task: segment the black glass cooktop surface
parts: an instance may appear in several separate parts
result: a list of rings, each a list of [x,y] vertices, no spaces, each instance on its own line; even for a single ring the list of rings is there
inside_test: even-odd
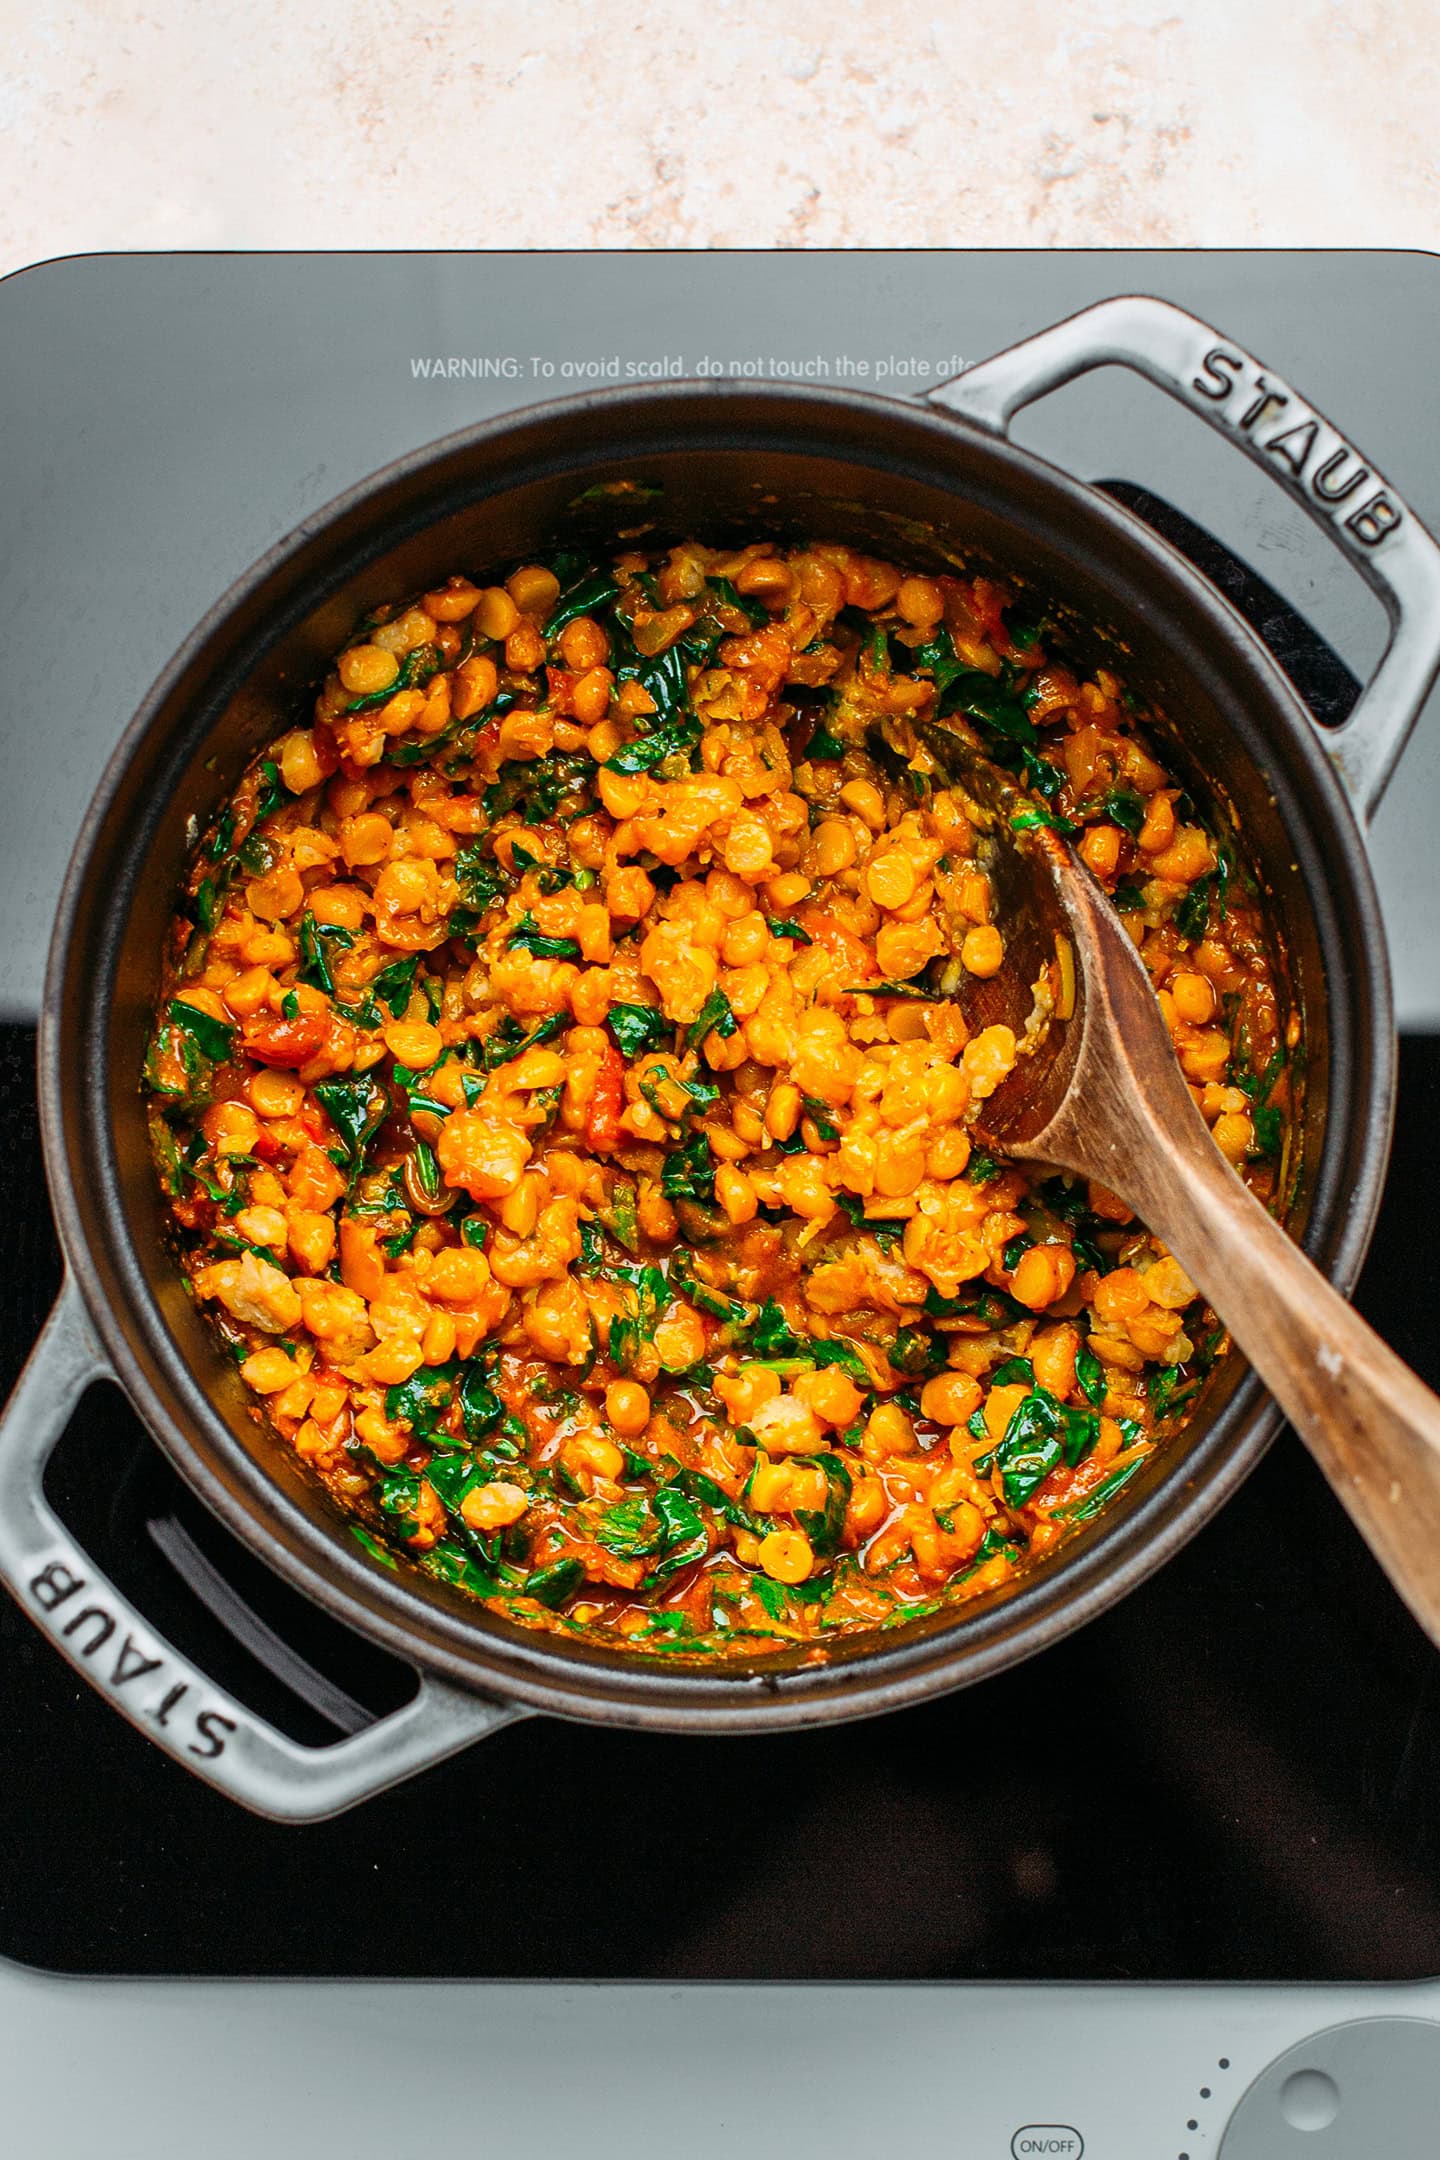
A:
[[[109,1974],[718,1979],[1417,1979],[1440,1967],[1440,1667],[1293,1436],[1286,1433],[1224,1513],[1139,1592],[1055,1649],[973,1690],[881,1719],[784,1737],[701,1740],[531,1719],[333,1823],[298,1831],[253,1819],[174,1767],[72,1675],[7,1598],[1,1598],[0,1953],[51,1970]],[[152,1618],[259,1711],[315,1744],[404,1698],[406,1670],[333,1625],[268,1575],[194,1502],[116,1391],[92,1390],[51,1465],[51,1495],[84,1543]],[[1356,1302],[1433,1385],[1440,1382],[1426,1198],[1440,1188],[1440,1036],[1403,1040],[1398,1134],[1380,1227]],[[0,1278],[0,1385],[9,1388],[55,1290],[59,1264],[39,1162],[30,1029],[0,1027],[0,1182],[9,1246]],[[1284,602],[1163,503],[1115,488],[1218,578],[1327,720],[1348,711],[1355,683]]]

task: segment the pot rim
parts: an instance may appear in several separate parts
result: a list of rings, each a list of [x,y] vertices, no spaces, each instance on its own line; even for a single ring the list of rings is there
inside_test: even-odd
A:
[[[91,878],[92,860],[116,795],[165,704],[242,605],[343,519],[461,454],[593,416],[600,440],[606,415],[643,412],[656,422],[713,408],[717,429],[757,412],[774,432],[788,414],[798,435],[826,414],[848,413],[954,450],[957,430],[1002,478],[1010,473],[1045,487],[1054,514],[1070,509],[1168,581],[1176,597],[1199,609],[1271,706],[1290,752],[1319,796],[1347,871],[1361,939],[1374,959],[1351,1037],[1368,1025],[1371,1086],[1358,1090],[1348,1126],[1364,1168],[1348,1195],[1332,1198],[1327,1275],[1348,1293],[1363,1261],[1378,1209],[1395,1102],[1395,1040],[1387,948],[1367,852],[1352,804],[1316,725],[1272,656],[1217,588],[1137,516],[1087,482],[958,415],[871,392],[826,386],[685,380],[588,391],[510,412],[463,428],[391,460],[300,522],[236,578],[185,640],[142,700],[105,768],[71,853],[50,943],[37,1048],[42,1141],[55,1218],[67,1264],[120,1384],[170,1461],[214,1514],[281,1576],[343,1622],[413,1664],[469,1687],[569,1718],[692,1732],[777,1730],[878,1714],[981,1680],[1069,1633],[1127,1594],[1189,1541],[1250,1473],[1281,1423],[1280,1411],[1248,1369],[1189,1465],[1183,1493],[1169,1477],[1053,1567],[1039,1567],[996,1605],[983,1600],[950,1624],[813,1667],[773,1672],[680,1671],[628,1654],[600,1655],[539,1630],[490,1632],[413,1595],[403,1574],[388,1575],[323,1537],[242,1451],[175,1344],[132,1264],[125,1270],[137,1321],[179,1395],[238,1478],[243,1499],[202,1459],[197,1443],[160,1402],[102,1285],[65,1147],[64,1013],[75,923]],[[865,463],[865,446],[821,438],[810,452]],[[345,581],[335,569],[306,595],[309,608]],[[113,1157],[109,1131],[90,1121],[95,1144]],[[126,1258],[133,1242],[122,1223],[116,1241]],[[537,457],[516,471],[516,481],[541,467]]]

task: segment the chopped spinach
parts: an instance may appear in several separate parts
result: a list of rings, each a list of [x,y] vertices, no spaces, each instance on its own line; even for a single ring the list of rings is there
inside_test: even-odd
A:
[[[659,1007],[622,1002],[611,1006],[606,1016],[608,1025],[618,1047],[624,1056],[632,1060],[659,1046],[674,1034],[674,1023],[668,1020]]]
[[[932,1285],[927,1291],[922,1308],[923,1313],[931,1319],[972,1318],[980,1320],[986,1328],[994,1329],[1002,1327],[1017,1319],[1031,1317],[1023,1306],[1005,1292],[985,1287],[967,1295],[946,1299]]]
[[[412,995],[419,958],[417,954],[390,963],[373,978],[369,986],[369,993],[372,998],[385,1004],[393,1017],[398,1018],[402,1015]]]
[[[944,1343],[925,1329],[903,1327],[897,1333],[887,1352],[890,1363],[895,1370],[911,1378],[924,1379],[945,1368],[946,1356]]]
[[[769,1617],[776,1622],[785,1622],[789,1616],[789,1603],[785,1588],[777,1582],[763,1575],[754,1575],[748,1585]]]
[[[686,1048],[691,1049],[702,1043],[712,1031],[724,1038],[732,1037],[736,1033],[738,1024],[728,999],[722,991],[717,988],[710,992],[694,1022],[687,1028],[684,1039]]]
[[[464,1430],[468,1439],[476,1444],[491,1434],[500,1424],[505,1414],[504,1404],[492,1387],[484,1364],[477,1360],[469,1360],[461,1365],[454,1396],[459,1402]]]
[[[680,1487],[693,1500],[709,1506],[725,1520],[734,1526],[754,1532],[758,1527],[756,1519],[738,1502],[732,1499],[716,1482],[700,1471],[692,1469],[681,1469],[671,1483]]]
[[[1106,796],[1101,806],[1101,815],[1107,821],[1119,827],[1132,837],[1138,835],[1144,822],[1146,812],[1144,800],[1133,790],[1115,787]]]
[[[313,1092],[326,1111],[340,1138],[345,1167],[349,1169],[352,1183],[363,1166],[367,1150],[389,1111],[389,1099],[383,1087],[368,1077],[359,1075],[316,1082]]]
[[[714,1200],[715,1165],[707,1135],[701,1130],[695,1130],[679,1147],[665,1156],[662,1163],[661,1189],[665,1198],[688,1200],[709,1204]]]
[[[1001,1473],[1002,1489],[1008,1506],[1021,1506],[1062,1461],[1073,1468],[1091,1452],[1099,1436],[1099,1418],[1093,1410],[1067,1409],[1043,1388],[1035,1387],[1014,1409],[993,1458]]]
[[[1034,805],[1030,805],[1013,813],[1010,821],[1013,830],[1019,832],[1044,827],[1055,831],[1065,837],[1071,837],[1082,829],[1078,824],[1057,814]]]
[[[547,1566],[531,1571],[524,1581],[523,1594],[553,1610],[559,1608],[580,1586],[584,1579],[584,1565],[576,1558],[564,1557]]]
[[[846,746],[830,729],[823,719],[812,732],[804,750],[804,759],[814,762],[838,762],[844,755]]]
[[[407,1424],[419,1438],[428,1439],[450,1407],[453,1398],[456,1369],[453,1364],[433,1367],[421,1367],[406,1381],[390,1386],[386,1392],[386,1416],[392,1422]]]
[[[355,933],[339,925],[318,923],[312,912],[307,909],[301,917],[299,979],[333,997],[335,988],[328,947],[350,948],[354,945]]]
[[[286,791],[281,780],[278,764],[274,759],[264,759],[259,766],[253,830],[269,818],[285,799]]]
[[[482,1046],[482,1059],[486,1073],[491,1073],[520,1056],[529,1049],[552,1039],[570,1025],[570,1014],[565,1012],[548,1016],[527,1032],[522,1032],[509,1014]],[[471,1081],[464,1082],[468,1102],[471,1098]]]
[[[1107,1383],[1103,1366],[1100,1360],[1087,1345],[1082,1345],[1077,1355],[1076,1364],[1077,1381],[1081,1391],[1093,1407],[1098,1408],[1102,1406],[1107,1394]]]
[[[600,1518],[595,1528],[596,1541],[619,1557],[636,1558],[648,1556],[661,1548],[664,1532],[658,1518],[652,1511],[648,1495],[640,1495],[609,1507]]]
[[[483,801],[486,818],[493,824],[518,810],[527,825],[536,825],[554,817],[567,796],[584,794],[593,776],[594,766],[590,758],[553,751],[544,757],[529,761],[511,760],[502,765],[496,780],[485,791]]]
[[[483,914],[506,889],[504,873],[489,851],[489,841],[480,841],[460,850],[455,859],[454,873],[465,902],[478,916]]]
[[[795,1520],[808,1538],[817,1557],[828,1557],[838,1549],[852,1487],[850,1473],[844,1462],[835,1455],[825,1453],[806,1457],[806,1462],[821,1470],[826,1479],[827,1493],[825,1505],[821,1510],[795,1509]]]
[[[167,1010],[169,1019],[192,1041],[200,1056],[212,1063],[222,1062],[229,1056],[235,1036],[235,1028],[179,998],[170,1000]]]
[[[650,771],[673,756],[691,750],[699,740],[703,726],[697,714],[679,716],[656,727],[649,733],[624,746],[606,761],[606,769],[625,775],[636,775]]]
[[[1199,1385],[1199,1376],[1187,1376],[1179,1365],[1157,1367],[1150,1372],[1146,1381],[1146,1394],[1157,1423],[1174,1413]]]
[[[731,581],[722,577],[712,576],[706,579],[709,588],[723,605],[742,614],[750,625],[757,628],[765,625],[770,619],[767,610],[756,600],[740,595]]]
[[[1078,1502],[1057,1511],[1067,1522],[1078,1523],[1093,1519],[1108,1503],[1143,1467],[1145,1458],[1142,1457],[1122,1467],[1105,1478]]]
[[[507,939],[507,949],[525,951],[534,957],[557,960],[578,961],[581,957],[581,946],[573,939],[551,936],[541,932],[532,913],[526,910],[512,929]]]
[[[542,633],[546,640],[552,640],[571,622],[581,617],[590,616],[612,603],[620,594],[620,585],[607,570],[601,570],[587,573],[560,594],[551,613],[544,623]]]
[[[1217,849],[1217,867],[1193,884],[1174,910],[1174,924],[1182,937],[1193,943],[1205,938],[1213,910],[1223,916],[1232,870],[1230,859],[1223,849]]]

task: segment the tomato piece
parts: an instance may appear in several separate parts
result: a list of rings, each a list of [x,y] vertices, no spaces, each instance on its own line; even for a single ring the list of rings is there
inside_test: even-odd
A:
[[[297,1069],[310,1061],[324,1045],[329,1031],[328,1012],[305,1010],[294,1019],[276,1018],[270,1015],[256,1016],[245,1023],[242,1038],[246,1053],[267,1063]]]
[[[617,1047],[608,1044],[599,1065],[587,1115],[585,1137],[587,1146],[596,1152],[612,1150],[621,1142],[620,1117],[623,1104],[623,1061]]]

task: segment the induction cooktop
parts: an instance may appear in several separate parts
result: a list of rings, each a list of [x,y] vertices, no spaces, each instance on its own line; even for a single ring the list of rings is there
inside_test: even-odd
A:
[[[778,1737],[701,1740],[530,1720],[334,1822],[296,1831],[246,1815],[164,1759],[72,1675],[8,1600],[0,1600],[0,1987],[12,2092],[46,2066],[46,2150],[179,2152],[179,2117],[217,2153],[343,2131],[347,2151],[408,2151],[444,2120],[539,2150],[681,2133],[689,2146],[870,2152],[904,2134],[961,2155],[1421,2152],[1440,2073],[1440,1666],[1288,1432],[1225,1511],[1141,1591],[1040,1658],[958,1696],[865,1723]],[[1417,363],[1440,325],[1440,275],[1428,256],[838,256],[85,258],[28,271],[0,288],[7,342],[0,582],[13,626],[62,591],[86,595],[59,638],[19,638],[6,677],[7,790],[0,800],[0,1175],[11,1253],[0,1278],[0,1375],[11,1384],[59,1281],[36,1135],[31,1017],[64,850],[132,703],[216,591],[271,539],[371,467],[462,422],[632,366],[855,367],[898,395],[1108,292],[1155,290],[1218,322],[1303,386],[1440,524],[1440,467]],[[403,1701],[410,1675],[280,1584],[205,1513],[113,1389],[85,1397],[51,1466],[48,1491],[70,1528],[159,1630],[295,1739],[317,1746]],[[1020,439],[1108,487],[1217,579],[1327,723],[1343,718],[1380,645],[1369,598],[1247,467],[1150,400],[1094,380],[1040,408]],[[1404,1024],[1396,1147],[1379,1230],[1356,1302],[1433,1386],[1440,1383],[1425,1225],[1440,1175],[1440,975],[1433,958],[1440,733],[1428,714],[1375,831]],[[64,2064],[104,2061],[93,2091]]]

